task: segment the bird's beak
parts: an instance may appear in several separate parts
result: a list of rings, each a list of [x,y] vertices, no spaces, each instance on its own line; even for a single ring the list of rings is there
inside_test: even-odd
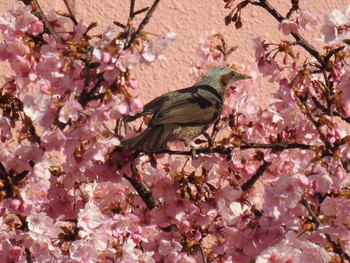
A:
[[[236,75],[237,79],[241,80],[239,79],[252,79],[252,77],[248,75],[238,73],[238,74]]]

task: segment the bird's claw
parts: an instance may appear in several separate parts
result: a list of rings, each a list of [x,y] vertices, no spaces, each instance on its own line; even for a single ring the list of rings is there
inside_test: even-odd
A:
[[[192,159],[196,159],[196,148],[192,147],[191,148],[191,155]]]
[[[203,132],[204,137],[207,139],[208,147],[211,148],[212,147],[214,143],[213,139],[209,134],[205,132],[204,134]]]

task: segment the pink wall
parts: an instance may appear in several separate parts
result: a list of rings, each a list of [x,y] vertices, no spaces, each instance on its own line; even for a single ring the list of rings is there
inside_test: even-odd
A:
[[[182,0],[174,1],[162,0],[146,29],[146,31],[158,34],[174,31],[177,35],[177,39],[171,45],[167,53],[168,60],[164,62],[156,62],[152,67],[145,67],[135,72],[141,87],[140,96],[144,103],[166,91],[177,89],[191,85],[193,81],[188,73],[190,59],[196,59],[196,51],[198,36],[204,36],[214,32],[222,32],[225,36],[228,44],[240,46],[230,58],[229,62],[244,63],[254,63],[254,51],[251,36],[257,35],[270,40],[278,40],[281,36],[276,29],[277,22],[269,15],[258,7],[251,6],[243,10],[243,26],[238,32],[233,25],[226,27],[223,20],[228,11],[223,8],[224,4],[222,0],[198,0],[194,1]],[[98,0],[73,0],[76,16],[78,20],[82,19],[86,25],[97,20],[100,29],[112,25],[113,21],[125,22],[128,14],[129,6],[129,0]],[[319,20],[323,21],[324,15],[335,9],[343,10],[349,5],[349,0],[321,0],[309,1],[301,0],[299,6],[304,10],[308,10],[316,14]],[[277,8],[282,14],[286,14],[290,7],[290,1],[284,0],[270,0],[271,4]],[[38,0],[46,8],[52,7],[65,10],[61,0]],[[317,46],[315,38],[319,35],[320,23],[305,35],[310,42]],[[0,0],[0,12],[4,11],[19,4],[17,1]],[[262,89],[257,92],[262,100],[267,100],[273,87],[266,88],[265,81]],[[136,2],[136,9],[152,5],[152,0],[140,0]],[[0,74],[1,84],[5,83],[3,77],[10,74],[4,64],[0,64],[1,70]]]

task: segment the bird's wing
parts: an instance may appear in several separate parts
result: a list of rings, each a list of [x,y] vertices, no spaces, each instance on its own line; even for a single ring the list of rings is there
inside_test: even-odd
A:
[[[144,114],[143,115],[153,114],[158,110],[159,110],[162,105],[168,101],[170,96],[169,95],[173,92],[168,92],[170,93],[166,93],[154,99],[145,105],[143,111]]]
[[[207,85],[203,85],[172,92],[170,98],[164,102],[162,106],[154,115],[149,125],[152,126],[167,124],[208,124],[215,121],[220,116],[222,107],[222,98],[215,89]]]
[[[175,130],[179,129],[181,126],[174,124],[170,125],[162,125],[153,127],[149,127],[144,131],[136,136],[123,141],[121,144],[130,150],[134,150],[146,152],[155,152],[167,149],[167,143],[171,138]]]
[[[142,117],[140,116],[150,115],[154,114],[169,98],[169,94],[171,94],[172,93],[167,93],[154,99],[145,105],[142,112],[137,114],[133,116],[128,116],[124,118],[124,121],[129,122],[136,120],[136,119]]]

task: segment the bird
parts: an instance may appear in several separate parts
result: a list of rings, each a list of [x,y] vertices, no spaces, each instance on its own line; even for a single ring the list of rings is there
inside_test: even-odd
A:
[[[175,141],[184,141],[186,146],[196,137],[202,134],[216,121],[221,117],[222,110],[225,92],[231,87],[234,82],[245,79],[250,79],[250,76],[236,72],[231,68],[227,66],[220,66],[208,70],[206,74],[200,80],[190,87],[166,93],[154,99],[145,105],[142,112],[131,116],[125,116],[124,122],[131,122],[143,116],[152,116],[146,129],[142,132],[134,137],[122,141],[121,145],[129,150],[140,152],[154,153],[167,150],[167,143]]]

